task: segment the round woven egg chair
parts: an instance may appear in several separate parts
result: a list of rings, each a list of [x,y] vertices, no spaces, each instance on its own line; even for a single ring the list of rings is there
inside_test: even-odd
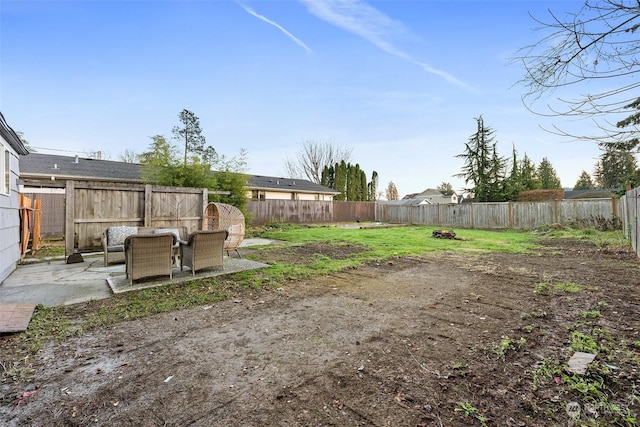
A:
[[[228,204],[215,202],[209,202],[206,208],[204,217],[205,223],[203,228],[210,230],[225,230],[229,233],[225,242],[224,249],[229,256],[230,251],[235,251],[238,256],[241,257],[238,247],[244,239],[245,231],[245,220],[244,216],[240,210],[234,206]]]

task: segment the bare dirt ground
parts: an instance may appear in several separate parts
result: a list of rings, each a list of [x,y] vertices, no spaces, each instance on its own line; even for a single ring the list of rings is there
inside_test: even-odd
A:
[[[468,256],[445,254],[427,258],[401,258],[302,282],[292,282],[278,290],[254,290],[219,303],[123,323],[45,348],[32,362],[35,374],[31,383],[0,383],[0,424],[10,426],[475,426],[532,426],[573,425],[564,408],[568,402],[578,402],[585,409],[590,394],[569,390],[559,376],[543,378],[533,385],[536,369],[545,364],[565,365],[572,353],[569,344],[571,327],[598,328],[599,345],[614,345],[623,356],[598,354],[595,363],[609,363],[612,371],[602,380],[610,401],[623,400],[637,414],[640,410],[640,399],[629,397],[640,384],[639,367],[628,361],[640,360],[639,337],[640,271],[636,255],[628,249],[606,250],[578,240],[548,240],[544,250],[532,255],[495,254]],[[284,251],[252,252],[262,261],[303,261],[314,253],[339,258],[359,249],[325,244]],[[579,292],[533,292],[543,283],[571,282],[583,287]],[[591,414],[597,425],[611,425],[603,407],[598,414]],[[602,317],[587,320],[583,314],[598,308]],[[512,344],[498,351],[508,335]]]

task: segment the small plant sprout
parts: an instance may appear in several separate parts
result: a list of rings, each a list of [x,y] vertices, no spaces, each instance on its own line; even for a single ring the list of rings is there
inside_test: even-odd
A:
[[[455,410],[457,412],[462,412],[466,417],[470,417],[474,418],[480,422],[483,427],[487,427],[487,417],[480,412],[474,405],[469,402],[459,402]]]

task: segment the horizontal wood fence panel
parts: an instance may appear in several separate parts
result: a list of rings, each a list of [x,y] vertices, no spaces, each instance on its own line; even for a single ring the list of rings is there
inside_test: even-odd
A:
[[[320,223],[333,222],[333,201],[327,201],[287,200],[267,200],[265,201],[252,201],[247,203],[247,209],[249,220],[251,225],[263,225],[273,223]]]
[[[512,215],[512,224],[507,228],[522,229],[534,229],[541,226],[550,225],[558,223],[559,219],[556,214],[558,205],[556,201],[548,201],[546,202],[519,202],[511,203]]]
[[[67,256],[75,251],[84,252],[102,249],[101,244],[102,235],[109,226],[168,227],[185,226],[191,232],[202,228],[204,210],[208,201],[208,190],[204,189],[121,184],[80,181],[67,181],[65,192],[65,214],[64,218],[65,252]]]
[[[473,215],[473,220],[474,228],[499,229],[509,228],[511,223],[510,218],[510,208],[509,203],[484,203],[480,205],[482,208],[478,210],[479,204],[474,204]]]
[[[378,221],[393,223],[411,224],[455,228],[502,229],[510,228],[519,229],[530,229],[557,224],[568,226],[592,227],[601,225],[602,221],[619,222],[620,203],[619,199],[584,199],[541,202],[508,202],[486,203],[470,203],[439,205],[426,205],[410,206],[379,203],[376,209]]]
[[[376,202],[354,201],[333,201],[333,222],[342,222],[365,221],[365,222],[376,221]]]

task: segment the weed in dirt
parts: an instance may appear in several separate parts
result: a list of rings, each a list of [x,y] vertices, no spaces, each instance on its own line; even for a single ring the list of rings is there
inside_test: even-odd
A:
[[[534,287],[534,292],[536,293],[545,295],[549,293],[551,286],[548,282],[538,282]]]
[[[579,292],[584,289],[581,285],[571,282],[563,282],[559,283],[556,283],[553,288],[557,291],[568,293],[575,293]]]
[[[602,315],[600,311],[598,310],[588,310],[582,312],[582,317],[586,319],[594,319],[602,317]]]
[[[591,336],[578,331],[572,331],[570,339],[570,346],[573,351],[583,352],[596,354],[599,348],[596,340]]]
[[[500,359],[504,360],[506,355],[508,351],[516,351],[522,349],[526,343],[526,338],[522,337],[518,340],[514,342],[509,336],[504,335],[499,342],[494,348],[494,352],[497,354]]]
[[[470,417],[475,419],[479,421],[483,427],[487,427],[487,417],[480,412],[474,405],[469,402],[459,402],[454,411],[463,413],[466,417]]]
[[[0,360],[0,367],[2,370],[0,373],[0,381],[10,380],[14,382],[19,381],[26,381],[30,380],[33,376],[34,372],[32,368],[28,366],[28,360],[30,356],[25,356],[22,360],[4,361]]]

